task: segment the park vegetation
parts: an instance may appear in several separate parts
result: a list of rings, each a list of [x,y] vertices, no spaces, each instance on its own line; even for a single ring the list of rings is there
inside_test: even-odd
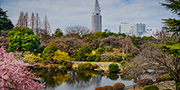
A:
[[[180,20],[175,18],[163,19],[164,23],[167,27],[168,32],[162,31],[158,33],[153,37],[139,37],[131,36],[119,33],[91,32],[87,27],[83,26],[70,26],[66,28],[66,34],[64,34],[60,28],[57,28],[51,36],[50,24],[48,22],[47,16],[45,15],[43,23],[41,23],[38,13],[36,13],[36,17],[33,12],[29,20],[28,13],[20,12],[19,20],[17,22],[16,26],[14,27],[11,21],[6,14],[7,11],[3,11],[0,7],[0,23],[2,23],[0,26],[0,35],[1,39],[0,43],[2,43],[0,49],[0,62],[1,66],[0,71],[2,75],[0,77],[0,89],[24,89],[31,88],[33,89],[37,87],[39,88],[43,88],[43,84],[38,84],[40,83],[34,81],[40,80],[32,75],[26,67],[32,66],[51,68],[60,66],[64,69],[71,69],[73,65],[72,61],[100,62],[116,62],[109,65],[110,74],[121,71],[126,76],[123,78],[135,78],[139,86],[151,85],[154,81],[150,78],[145,78],[149,75],[155,77],[157,82],[162,81],[171,80],[175,81],[176,90],[180,90],[180,24]],[[161,5],[172,11],[172,13],[176,14],[180,16],[179,7],[180,1],[176,0],[165,0],[168,2]],[[52,82],[59,84],[66,80],[68,80],[69,74],[62,72],[64,74],[51,75],[55,80]],[[81,70],[93,70],[99,67],[90,63],[79,64],[78,69]],[[156,86],[147,86],[142,90],[149,90],[152,88],[159,90]],[[22,81],[23,84],[16,84],[16,78]],[[126,86],[122,85],[114,85],[113,87],[123,88]],[[12,72],[18,72],[19,76],[13,74]],[[5,70],[9,71],[7,73],[1,72]],[[24,81],[29,81],[27,85]],[[120,69],[118,64],[115,63],[119,63],[121,67]],[[11,69],[11,67],[20,70]],[[10,66],[6,69],[5,66]],[[17,88],[19,85],[23,86]],[[80,70],[78,73],[82,73]],[[7,83],[9,84],[2,84]]]

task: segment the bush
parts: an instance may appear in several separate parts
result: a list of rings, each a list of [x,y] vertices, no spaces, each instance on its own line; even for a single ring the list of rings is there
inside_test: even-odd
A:
[[[143,86],[153,84],[153,80],[149,78],[144,78],[146,79],[139,80],[137,84],[139,85],[137,86]]]
[[[60,63],[62,66],[62,68],[67,69],[71,69],[73,64],[73,63],[65,61],[61,61]]]
[[[89,61],[96,61],[96,62],[100,61],[101,57],[101,55],[99,54],[91,56],[90,56],[86,59]]]
[[[118,83],[113,84],[113,90],[125,90],[125,84],[120,82],[116,82]]]
[[[160,90],[158,89],[160,88],[155,85],[148,85],[144,87],[143,90]]]
[[[78,66],[78,70],[95,70],[93,69],[98,68],[98,65],[93,65],[90,63],[86,63],[82,64],[79,64]]]
[[[105,86],[103,87],[98,87],[94,90],[113,90],[113,86]]]
[[[87,46],[86,46],[84,47],[83,47],[79,50],[74,53],[73,57],[74,57],[76,61],[86,61],[88,56],[85,54],[89,54],[93,51]]]
[[[90,61],[95,61],[96,59],[96,55],[92,55],[94,56],[89,56],[87,60]]]
[[[53,58],[55,54],[55,53],[58,49],[57,46],[58,48],[57,44],[53,43],[50,44],[50,45],[43,50],[42,57],[44,61],[43,62],[47,64],[49,63],[53,63],[54,61],[53,62]]]
[[[79,64],[78,66],[78,70],[83,70],[83,64]]]
[[[113,86],[104,86],[103,88],[106,90],[113,90]]]
[[[37,50],[40,44],[40,38],[38,36],[34,35],[34,32],[32,31],[33,30],[25,27],[15,27],[13,30],[8,33],[8,37],[9,47],[7,51],[9,52],[10,51],[29,51],[33,52]]]
[[[106,90],[102,87],[98,87],[94,90]]]
[[[172,78],[169,74],[165,74],[161,76],[161,81],[173,80],[172,79]]]
[[[119,64],[113,63],[109,65],[109,71],[112,72],[118,72],[119,68],[118,70],[119,66],[117,65]]]

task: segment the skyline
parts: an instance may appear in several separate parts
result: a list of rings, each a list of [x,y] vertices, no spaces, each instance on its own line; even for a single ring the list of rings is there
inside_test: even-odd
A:
[[[47,15],[49,23],[50,23],[51,29],[54,32],[55,29],[58,28],[62,29],[64,31],[65,28],[69,26],[73,26],[77,25],[89,27],[87,28],[92,29],[91,23],[91,17],[93,12],[95,1],[96,0],[70,0],[66,1],[60,0],[18,0],[1,0],[1,6],[3,9],[8,11],[7,14],[12,21],[14,25],[16,24],[19,17],[19,15],[21,11],[26,12],[28,12],[30,18],[32,12],[37,13],[39,13],[40,19],[41,17],[41,23],[43,20],[45,15]],[[164,9],[166,8],[162,6],[161,7],[160,2],[164,2],[166,0],[110,0],[99,0],[99,2],[101,10],[101,14],[103,15],[102,22],[102,30],[103,32],[105,28],[111,29],[112,32],[116,32],[116,34],[119,30],[119,25],[123,22],[130,23],[128,24],[133,25],[137,23],[141,23],[146,24],[147,29],[148,28],[155,28],[159,29],[163,26],[162,21],[162,19],[173,18],[177,18],[179,17],[174,14],[172,14],[170,10]]]

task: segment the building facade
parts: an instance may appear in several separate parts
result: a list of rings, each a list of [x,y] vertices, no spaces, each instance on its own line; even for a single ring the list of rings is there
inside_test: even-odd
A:
[[[119,27],[119,33],[123,33],[127,35],[131,34],[130,33],[130,25],[127,23],[122,22]]]
[[[97,31],[101,32],[102,30],[102,17],[100,8],[98,0],[95,0],[95,5],[94,10],[92,16],[92,32],[99,32]]]
[[[136,37],[141,37],[141,34],[142,36],[145,32],[146,28],[146,24],[145,24],[139,23],[141,24],[136,24],[133,26],[133,30],[131,31],[133,31],[133,35],[138,36]]]

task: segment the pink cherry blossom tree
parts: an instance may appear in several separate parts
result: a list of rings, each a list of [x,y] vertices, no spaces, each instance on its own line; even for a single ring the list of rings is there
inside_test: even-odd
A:
[[[44,84],[39,83],[40,78],[36,78],[31,72],[32,71],[28,71],[27,66],[31,66],[27,63],[25,63],[21,60],[16,60],[14,57],[12,51],[11,53],[7,53],[4,48],[3,45],[4,44],[0,44],[0,90],[41,90],[44,86]]]

